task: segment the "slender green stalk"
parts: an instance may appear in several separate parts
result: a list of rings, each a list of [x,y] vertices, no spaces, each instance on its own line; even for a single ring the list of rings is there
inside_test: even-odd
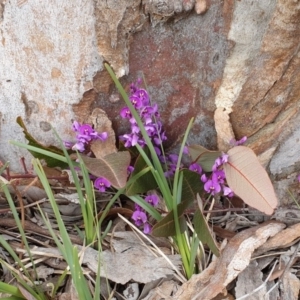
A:
[[[141,146],[137,144],[136,147],[149,167],[151,167],[151,171],[169,211],[173,211],[174,216],[176,236],[174,238],[177,244],[178,249],[181,256],[187,277],[190,278],[192,274],[190,263],[191,259],[189,246],[185,236],[181,233],[180,228],[177,206],[181,202],[183,178],[180,168],[183,152],[187,139],[189,133],[193,124],[193,118],[189,123],[183,139],[179,154],[178,160],[175,172],[172,190],[170,185],[164,174],[164,170],[152,143],[144,127],[143,122],[129,99],[127,94],[113,72],[109,65],[105,64],[106,68],[117,87],[132,115],[135,119],[139,127],[141,133],[146,144],[149,149],[152,161],[150,160]],[[141,199],[137,196],[135,196],[130,198],[144,208],[141,204]]]
[[[144,127],[141,119],[128,97],[128,96],[112,70],[108,64],[105,64],[105,66],[110,75],[117,87],[130,111],[135,119],[138,125],[142,135],[150,152],[153,163],[154,169],[158,172],[159,176],[157,182],[161,188],[161,186],[168,187],[168,181],[164,175],[164,171],[158,157],[156,153],[153,145]],[[161,191],[169,209],[171,209],[171,203],[172,195],[170,189],[164,188]],[[138,144],[137,147],[140,151]]]
[[[76,290],[80,299],[85,300],[90,300],[92,299],[89,288],[83,274],[79,261],[77,248],[73,245],[71,241],[65,226],[62,219],[52,191],[48,181],[45,173],[41,164],[38,160],[34,159],[33,162],[34,169],[38,176],[42,184],[51,204],[58,226],[61,237],[62,243],[58,238],[53,230],[51,225],[48,219],[44,215],[40,208],[40,212],[44,221],[56,244],[62,254],[68,265],[70,269]]]

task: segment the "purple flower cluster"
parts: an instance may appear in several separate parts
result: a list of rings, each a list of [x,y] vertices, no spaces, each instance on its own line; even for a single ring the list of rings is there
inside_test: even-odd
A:
[[[74,121],[72,125],[72,129],[76,134],[76,139],[77,139],[76,143],[68,142],[64,142],[65,146],[70,149],[77,150],[80,152],[88,152],[90,147],[90,143],[94,140],[99,140],[104,141],[106,140],[108,136],[107,132],[98,133],[88,124],[80,124],[79,122],[75,121]],[[100,177],[95,179],[94,184],[95,189],[97,189],[101,192],[105,192],[107,188],[111,187],[111,183],[104,177]],[[95,177],[90,175],[91,179]],[[88,155],[91,153],[87,153]]]
[[[144,127],[154,146],[159,156],[161,152],[160,148],[163,141],[167,139],[164,131],[163,131],[157,104],[151,105],[149,95],[146,90],[139,88],[140,80],[135,84],[131,84],[130,89],[130,94],[129,98],[132,104],[138,113],[143,123],[143,127]],[[135,119],[132,115],[128,107],[124,107],[120,112],[121,117],[129,120],[131,127],[131,132],[128,134],[124,134],[119,138],[124,141],[125,147],[130,147],[134,146],[138,144],[143,147],[145,144],[145,142]]]
[[[143,226],[143,231],[145,234],[149,234],[151,231],[151,226],[148,221],[148,217],[146,212],[143,208],[136,204],[135,205],[135,210],[132,216],[132,218],[134,221],[136,226],[140,227]],[[159,197],[155,194],[151,194],[151,195],[146,196],[144,200],[148,203],[154,207],[155,207],[158,205],[159,201]]]
[[[107,139],[108,135],[107,132],[98,133],[88,124],[81,124],[75,120],[72,125],[72,129],[76,134],[76,139],[77,139],[76,143],[68,142],[64,142],[66,147],[68,148],[72,148],[73,150],[77,150],[80,152],[84,152],[89,144],[94,140],[99,140],[103,141]]]
[[[226,154],[222,154],[222,156],[216,159],[214,164],[212,168],[212,173],[210,177],[207,177],[205,173],[201,176],[201,180],[204,184],[204,190],[208,193],[212,195],[218,194],[218,193],[222,192],[224,196],[232,197],[234,194],[232,190],[227,186],[226,187],[225,177],[225,173],[223,169],[223,164],[227,163],[228,161],[228,155]]]

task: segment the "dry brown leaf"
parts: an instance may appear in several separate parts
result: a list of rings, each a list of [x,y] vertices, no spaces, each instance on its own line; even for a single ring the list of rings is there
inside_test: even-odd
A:
[[[233,146],[231,144],[230,146],[230,141],[235,138],[234,134],[231,123],[230,124],[229,114],[232,111],[226,109],[222,107],[218,107],[215,111],[214,118],[215,123],[215,127],[217,134],[218,149],[221,151],[226,152]]]
[[[258,160],[254,152],[250,148],[243,146],[236,146],[228,151],[229,156],[228,161],[224,166],[224,171],[228,185],[233,191],[239,197],[247,204],[266,214],[271,215],[278,204],[278,200],[275,193],[273,185],[267,173]]]
[[[251,261],[250,263],[245,270],[238,275],[238,277],[236,285],[235,292],[237,298],[241,297],[247,294],[250,294],[246,299],[249,300],[265,299],[266,300],[264,297],[267,291],[266,286],[265,284],[260,290],[253,294],[250,293],[264,283],[262,279],[263,275],[263,274],[260,269],[259,270],[258,263],[255,261]]]
[[[267,241],[267,242],[257,249],[255,253],[256,256],[274,249],[279,249],[288,247],[296,243],[300,236],[300,223],[293,225],[278,233]]]
[[[144,300],[159,300],[163,299],[167,300],[171,300],[173,299],[171,296],[174,291],[177,287],[178,285],[175,281],[171,280],[170,281],[166,281],[164,282],[159,286],[151,290],[147,296],[141,299]]]
[[[98,259],[100,259],[101,265],[100,272],[101,272],[100,276],[109,279],[116,283],[125,284],[132,280],[139,283],[145,283],[174,274],[173,270],[169,263],[162,257],[155,257],[146,246],[139,243],[131,243],[126,239],[124,239],[124,247],[121,246],[122,240],[117,241],[119,247],[115,247],[116,252],[112,252],[107,250],[100,252],[92,248],[84,248],[77,246],[79,251],[83,251],[82,264],[87,265],[92,272],[97,273],[98,271]],[[54,248],[45,248],[39,247],[32,250],[32,255],[46,255],[49,257],[60,257],[61,255],[58,249]],[[181,264],[181,260],[179,255],[166,255],[177,269]]]
[[[92,113],[92,114],[89,119],[89,123],[91,123],[94,125],[94,129],[98,132],[106,132],[108,133],[108,137],[105,141],[101,141],[97,140],[93,141],[91,145],[91,149],[96,157],[96,158],[100,158],[105,156],[109,154],[117,152],[115,137],[115,133],[112,127],[112,123],[105,112],[101,109],[99,108],[95,108]]]
[[[224,292],[226,286],[236,278],[249,264],[253,251],[265,243],[268,238],[273,236],[285,228],[285,224],[275,221],[270,221],[245,230],[239,233],[230,240],[222,252],[220,257],[214,263],[213,267],[210,266],[202,273],[207,272],[212,273],[211,278],[206,278],[206,282],[203,281],[203,274],[195,275],[186,283],[185,282],[176,294],[174,299],[178,300],[193,299],[209,300],[212,299],[220,293]]]
[[[295,263],[297,260],[297,258],[294,258],[291,262],[291,255],[281,254],[280,256],[280,260],[279,262],[274,269],[271,276],[269,277],[268,281],[271,281],[276,279],[282,276],[282,275],[286,270],[288,267],[292,267]]]
[[[296,300],[300,298],[298,298],[300,287],[300,282],[296,275],[291,273],[290,270],[289,272],[285,272],[285,273],[282,279],[282,283],[280,285],[281,292],[281,296],[280,299],[283,300]]]

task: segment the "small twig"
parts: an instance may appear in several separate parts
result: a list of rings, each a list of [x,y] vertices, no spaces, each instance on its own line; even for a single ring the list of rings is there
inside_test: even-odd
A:
[[[25,174],[29,174],[28,170],[26,166],[25,159],[24,157],[21,157],[20,160],[22,166],[24,170]]]
[[[24,230],[31,231],[34,233],[41,234],[46,236],[52,238],[50,233],[48,229],[45,229],[40,226],[39,226],[32,222],[27,220],[25,220],[24,225]],[[5,227],[11,228],[16,226],[16,223],[14,219],[12,218],[5,218],[1,219],[0,217],[0,226]],[[82,245],[83,242],[82,241],[79,237],[69,234],[71,241],[76,244],[81,245]]]
[[[179,270],[178,269],[170,260],[156,245],[156,244],[149,239],[145,234],[144,237],[160,254],[171,266],[177,274],[178,275],[178,279],[183,283],[184,282],[186,282],[186,280]],[[133,229],[137,232],[140,233],[139,229],[125,218],[122,215],[118,214],[119,217],[125,222]]]

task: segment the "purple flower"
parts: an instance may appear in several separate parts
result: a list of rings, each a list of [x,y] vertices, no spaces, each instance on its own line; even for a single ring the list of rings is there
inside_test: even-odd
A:
[[[159,201],[159,197],[155,194],[151,194],[153,195],[149,195],[145,197],[145,201],[155,207],[155,205],[156,207]]]
[[[142,89],[139,89],[135,91],[134,94],[135,95],[141,100],[143,105],[145,106],[149,105],[149,96],[146,90]]]
[[[74,143],[67,141],[63,141],[64,145],[67,149],[71,149],[74,145]]]
[[[187,155],[189,154],[189,151],[188,146],[184,146],[183,153]]]
[[[178,155],[174,154],[170,154],[168,157],[168,160],[172,163],[176,165],[178,161]]]
[[[98,133],[88,124],[81,124],[75,120],[72,125],[72,129],[77,133],[76,137],[77,141],[76,143],[64,142],[67,148],[71,146],[73,150],[77,150],[83,153],[86,149],[86,145],[90,143],[93,140],[98,140],[98,139],[103,141],[107,139],[108,135],[107,132]]]
[[[147,216],[145,212],[141,211],[138,211],[138,210],[134,212],[131,218],[135,221],[135,225],[137,226],[141,226],[141,225],[146,223],[147,221]]]
[[[75,143],[72,148],[72,150],[78,150],[79,152],[83,152],[85,149],[85,145],[84,143],[79,141],[80,142]]]
[[[132,118],[132,115],[129,108],[127,107],[125,107],[121,109],[120,114],[122,118],[128,118],[128,119]]]
[[[217,176],[214,175],[216,174],[213,174],[211,179],[207,180],[207,181],[204,185],[204,187],[205,191],[213,195],[214,195],[220,192],[221,190],[221,186],[218,181]]]
[[[224,196],[233,197],[234,195],[233,191],[228,187],[224,186],[223,187],[223,194]]]
[[[134,171],[134,167],[132,166],[128,166],[127,171],[128,174],[130,174]]]
[[[207,182],[208,179],[205,173],[201,176],[201,180],[203,183]]]
[[[297,177],[297,178],[300,183],[300,173]]]
[[[194,163],[189,166],[189,170],[190,170],[199,174],[203,173],[202,172],[202,169],[200,165],[198,163]]]
[[[72,125],[72,127],[73,131],[78,132],[80,128],[80,126],[81,126],[79,122],[75,121],[74,121]]]
[[[133,96],[129,96],[131,97],[129,98],[131,102],[136,109],[141,108],[142,104],[142,102],[140,98],[134,95]]]
[[[218,182],[220,183],[224,183],[225,181],[225,172],[222,170],[218,170],[214,172],[214,174],[216,177]]]
[[[221,160],[223,164],[228,162],[229,155],[225,153],[222,153]]]
[[[94,187],[100,191],[101,192],[105,192],[107,188],[108,188],[112,185],[111,184],[107,179],[103,177],[100,177],[96,179],[94,183]]]
[[[90,134],[94,132],[93,128],[89,125],[88,124],[84,124],[80,126],[78,131],[79,131],[80,134],[89,136]]]
[[[107,132],[97,133],[99,132],[94,131],[89,135],[93,138],[92,139],[104,141],[105,140],[109,137],[108,136]]]

